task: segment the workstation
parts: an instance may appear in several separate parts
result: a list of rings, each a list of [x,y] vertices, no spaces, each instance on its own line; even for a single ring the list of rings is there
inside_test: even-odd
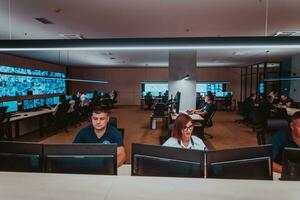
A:
[[[112,2],[68,0],[53,2],[0,0],[0,77],[0,193],[7,199],[18,199],[22,193],[25,199],[65,199],[94,198],[107,199],[126,198],[141,199],[156,198],[160,199],[171,198],[175,199],[204,197],[208,199],[284,199],[299,199],[298,191],[300,176],[299,160],[300,134],[298,130],[300,94],[298,90],[299,81],[300,47],[299,31],[300,3],[293,0],[281,1],[266,0],[243,2],[236,0],[215,3],[206,1],[176,2],[152,2],[120,1]],[[76,143],[102,143],[93,145]],[[93,187],[97,183],[103,190]],[[31,184],[26,184],[26,180],[32,180]]]

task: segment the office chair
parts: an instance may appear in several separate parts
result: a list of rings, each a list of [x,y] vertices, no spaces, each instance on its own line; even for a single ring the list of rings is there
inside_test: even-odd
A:
[[[272,136],[275,133],[281,130],[288,130],[289,128],[288,121],[283,119],[268,119],[266,123],[266,125],[265,129],[261,130],[257,132],[257,141],[258,145],[261,145],[266,144],[266,135]]]
[[[213,106],[213,111],[207,115],[209,115],[209,116],[205,118],[204,117],[203,128],[208,128],[213,126],[213,122],[212,119],[216,112],[216,105]],[[212,135],[204,132],[203,140],[206,140],[208,137],[208,139],[212,139],[213,137]],[[207,138],[204,137],[207,136]]]

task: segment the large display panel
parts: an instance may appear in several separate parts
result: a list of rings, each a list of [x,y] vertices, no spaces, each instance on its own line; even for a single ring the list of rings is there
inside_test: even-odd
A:
[[[152,96],[159,96],[159,92],[160,92],[162,96],[168,89],[168,83],[142,83],[142,93],[144,97],[148,92],[151,92]]]
[[[54,94],[58,94],[66,92],[65,80],[60,78],[65,78],[65,73],[59,72],[53,72],[38,70],[29,69],[13,67],[5,66],[0,66],[0,97],[13,96],[27,96],[28,91],[32,91],[32,95]]]

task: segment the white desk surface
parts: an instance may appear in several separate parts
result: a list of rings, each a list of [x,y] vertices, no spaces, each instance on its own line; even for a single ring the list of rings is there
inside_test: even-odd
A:
[[[184,111],[180,111],[179,113],[183,113],[190,116],[191,117],[193,121],[204,121],[204,118],[201,116],[197,114],[193,114],[189,115],[188,113]],[[171,119],[174,120],[177,118],[178,114],[176,113],[171,113]]]
[[[83,175],[65,174],[27,173],[22,173],[0,172],[0,198],[7,200],[59,200],[63,199],[78,200],[118,200],[122,199],[127,200],[151,200],[155,199],[188,200],[202,199],[209,200],[242,200],[246,199],[267,200],[299,200],[300,194],[300,182],[270,181],[242,180],[203,179],[189,178],[142,177],[126,176]]]
[[[16,115],[20,115],[21,116],[13,117],[10,119],[11,122],[21,120],[28,118],[34,117],[36,116],[43,115],[45,114],[54,112],[54,108],[50,109],[44,109],[36,111],[28,112],[20,112],[16,113]]]
[[[287,113],[290,117],[291,116],[296,112],[300,111],[300,109],[292,108],[286,108]]]

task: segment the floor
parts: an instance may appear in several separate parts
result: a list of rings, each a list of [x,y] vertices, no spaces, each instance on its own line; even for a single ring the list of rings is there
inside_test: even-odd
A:
[[[159,136],[168,134],[164,127],[162,120],[157,120],[157,128],[154,130],[150,129],[150,116],[153,111],[143,110],[138,106],[118,106],[111,111],[110,115],[118,118],[118,128],[125,128],[124,142],[127,156],[127,163],[130,163],[131,149],[131,143],[159,144]],[[205,142],[209,149],[220,149],[234,147],[249,146],[256,145],[256,134],[248,127],[243,124],[239,124],[233,121],[241,118],[235,112],[217,111],[213,119],[213,126],[205,129],[205,133],[213,135],[213,139],[207,139]],[[46,138],[39,141],[39,142],[44,144],[71,143],[78,132],[81,128],[87,126],[89,122],[83,122],[80,126],[74,127],[70,127],[67,133],[62,131],[54,135],[48,135],[43,138]],[[36,136],[29,134],[25,136],[18,139],[18,140],[29,141],[37,141]]]

